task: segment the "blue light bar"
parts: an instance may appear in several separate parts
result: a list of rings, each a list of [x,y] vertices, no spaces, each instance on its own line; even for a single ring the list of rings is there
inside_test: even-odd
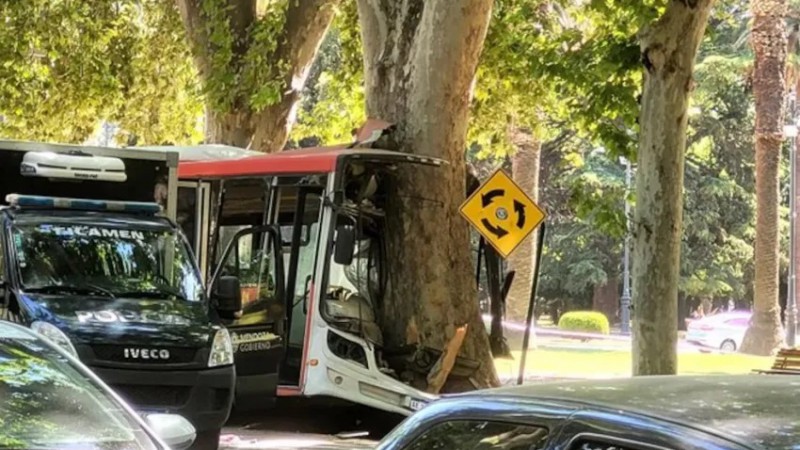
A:
[[[6,195],[6,201],[9,205],[20,208],[40,208],[63,209],[85,210],[94,211],[108,211],[138,213],[157,214],[162,212],[162,208],[158,203],[140,202],[110,201],[81,199],[12,194]]]

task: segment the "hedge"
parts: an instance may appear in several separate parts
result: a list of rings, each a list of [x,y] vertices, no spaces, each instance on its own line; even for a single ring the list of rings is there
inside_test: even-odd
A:
[[[558,323],[559,330],[592,333],[598,333],[607,335],[610,331],[610,327],[608,319],[603,313],[592,311],[572,311],[562,315]]]

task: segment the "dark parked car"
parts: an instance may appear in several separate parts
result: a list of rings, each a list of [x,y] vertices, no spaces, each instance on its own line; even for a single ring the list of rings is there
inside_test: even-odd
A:
[[[402,423],[377,446],[378,450],[495,450],[683,450],[800,449],[800,377],[789,375],[754,375],[686,377],[642,377],[604,381],[587,381],[503,388],[445,398],[433,403]]]
[[[23,449],[151,450],[184,449],[192,444],[196,436],[194,427],[183,417],[170,414],[139,414],[133,410],[92,372],[79,361],[50,340],[26,328],[0,320],[0,449]]]

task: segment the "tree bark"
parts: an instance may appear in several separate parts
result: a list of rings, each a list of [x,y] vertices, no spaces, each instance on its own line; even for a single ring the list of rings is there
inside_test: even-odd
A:
[[[779,294],[779,218],[780,197],[779,190],[781,147],[783,139],[785,84],[785,73],[787,44],[784,20],[786,13],[786,0],[752,0],[751,8],[754,19],[751,35],[751,42],[755,56],[753,83],[756,112],[755,142],[756,164],[756,198],[755,287],[754,310],[750,325],[742,343],[741,352],[759,355],[770,355],[784,342],[780,317]]]
[[[605,283],[595,285],[593,290],[592,309],[602,313],[607,317],[610,323],[615,323],[619,320],[620,286],[618,278],[614,277],[608,279]]]
[[[509,320],[525,322],[533,279],[536,269],[537,233],[531,233],[508,258],[510,269],[515,271],[515,277],[508,295],[506,315]],[[512,176],[514,180],[533,200],[538,202],[539,192],[539,176],[541,143],[535,137],[530,129],[515,127],[510,132],[510,138],[515,149],[515,153],[512,157]]]
[[[649,27],[641,31],[640,43],[644,68],[644,83],[640,116],[636,201],[634,217],[633,290],[633,375],[675,374],[677,370],[677,301],[679,278],[680,234],[682,227],[682,194],[687,122],[687,105],[692,87],[695,58],[706,27],[713,0],[678,0],[669,2],[663,15]]]
[[[470,383],[458,385],[449,379],[443,390],[449,392],[498,385],[485,327],[480,317],[470,255],[468,227],[457,211],[465,196],[465,145],[471,89],[490,17],[493,0],[358,0],[364,56],[367,115],[397,125],[386,145],[397,150],[443,158],[451,163],[441,168],[404,168],[398,171],[388,199],[387,259],[391,262],[387,300],[384,310],[384,332],[387,345],[418,344],[443,350],[458,328],[468,324],[468,330],[459,355],[481,362]]]
[[[272,54],[263,55],[263,60],[271,63],[262,69],[274,73],[282,81],[283,91],[279,100],[275,103],[258,110],[251,108],[247,98],[237,98],[229,110],[219,111],[211,105],[207,106],[206,121],[207,142],[222,143],[267,152],[280,151],[285,144],[291,128],[295,121],[301,93],[319,47],[334,17],[339,0],[304,0],[289,2],[283,29],[277,39],[279,43]],[[205,84],[214,75],[211,61],[215,52],[207,34],[209,18],[205,17],[202,11],[203,2],[216,0],[176,0],[193,49],[193,54],[201,78]],[[234,38],[233,50],[234,56],[226,69],[236,74],[240,71],[243,59],[254,39],[249,33],[256,19],[256,0],[229,0],[229,30]]]

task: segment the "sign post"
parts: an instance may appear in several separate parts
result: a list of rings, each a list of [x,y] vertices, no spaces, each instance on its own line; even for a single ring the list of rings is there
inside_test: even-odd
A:
[[[541,224],[538,240],[536,263],[526,321],[518,383],[521,384],[524,376],[526,356],[528,348],[536,294],[545,229],[543,222],[547,214],[501,169],[498,169],[474,192],[466,200],[459,209],[462,215],[497,252],[501,257],[506,258]]]

